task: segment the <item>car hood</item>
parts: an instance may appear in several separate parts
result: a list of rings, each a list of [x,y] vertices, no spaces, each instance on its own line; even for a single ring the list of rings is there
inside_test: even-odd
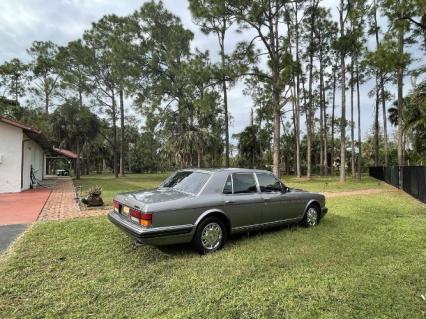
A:
[[[306,191],[301,189],[291,188],[290,187],[290,191],[293,192],[308,192]]]
[[[156,189],[130,192],[118,194],[115,199],[124,204],[134,207],[142,208],[147,205],[164,202],[176,200],[192,196],[186,193],[180,192],[171,188],[158,188]]]

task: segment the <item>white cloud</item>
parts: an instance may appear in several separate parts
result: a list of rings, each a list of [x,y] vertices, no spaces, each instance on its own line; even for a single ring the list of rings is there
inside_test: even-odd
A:
[[[51,40],[62,45],[81,36],[84,30],[90,28],[92,22],[96,21],[106,14],[126,15],[131,13],[142,5],[144,1],[136,0],[128,0],[124,1],[112,0],[2,0],[0,4],[0,63],[15,57],[27,60],[26,50],[34,40]],[[219,50],[216,37],[212,35],[207,36],[200,32],[198,27],[193,23],[187,0],[164,0],[165,7],[180,17],[184,26],[192,30],[195,36],[192,45],[192,49],[209,50],[213,60],[217,62]],[[231,135],[240,131],[249,123],[250,111],[253,102],[250,97],[244,96],[242,92],[244,86],[241,82],[229,91],[229,108],[232,116]],[[367,97],[367,93],[375,83],[369,80],[361,87],[362,97],[362,132],[366,132],[371,129],[374,100]],[[230,52],[238,41],[250,39],[254,34],[246,31],[242,34],[237,34],[233,31],[227,35],[226,48]],[[334,0],[325,0],[321,3],[330,8],[334,19],[337,19],[337,6]],[[336,103],[336,115],[340,114],[340,103],[339,92],[337,92]],[[410,89],[410,81],[406,81],[405,92]],[[390,90],[394,91],[393,86],[389,86]],[[349,93],[347,100],[349,110]],[[410,49],[415,53],[416,49]]]

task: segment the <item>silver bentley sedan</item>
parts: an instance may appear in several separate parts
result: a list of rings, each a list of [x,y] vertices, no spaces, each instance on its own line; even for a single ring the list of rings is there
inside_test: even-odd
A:
[[[139,191],[117,194],[114,199],[114,209],[107,215],[110,221],[138,242],[153,245],[165,245],[191,242],[200,253],[212,252],[222,248],[228,236],[235,233],[293,223],[300,223],[307,227],[315,227],[327,212],[324,195],[286,187],[283,183],[268,171],[248,169],[224,168],[220,169],[191,169],[179,170],[166,179],[158,188],[146,191]]]

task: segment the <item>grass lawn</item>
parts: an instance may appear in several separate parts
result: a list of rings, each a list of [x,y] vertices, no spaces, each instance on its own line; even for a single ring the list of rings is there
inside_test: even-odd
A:
[[[81,185],[83,191],[87,191],[89,187],[97,185],[103,188],[103,197],[105,204],[111,206],[113,197],[116,193],[120,192],[154,188],[158,186],[170,173],[162,174],[129,174],[124,177],[116,179],[110,174],[82,176],[80,181],[73,180],[76,185]],[[282,179],[287,186],[297,188],[318,192],[333,192],[375,188],[392,188],[385,183],[368,176],[363,176],[361,181],[356,180],[349,177],[346,183],[340,183],[337,176],[329,177],[315,177],[309,180],[303,178],[299,179],[293,176],[284,176]]]
[[[112,200],[115,194],[121,192],[145,189],[151,189],[156,187],[171,173],[165,173],[163,174],[127,174],[126,176],[115,179],[113,175],[109,174],[105,174],[99,175],[100,174],[86,175],[81,177],[81,181],[74,180],[74,185],[81,185],[83,193],[93,186],[100,186],[103,188],[102,197],[106,205],[112,206]]]
[[[0,259],[0,317],[25,318],[53,317],[58,318],[112,317],[163,318],[426,318],[426,302],[419,296],[426,293],[425,265],[426,261],[426,206],[399,192],[334,198],[328,201],[329,213],[319,226],[313,229],[295,227],[232,238],[220,252],[201,257],[185,245],[159,249],[145,246],[133,249],[130,240],[103,217],[58,222],[36,223],[11,251]]]

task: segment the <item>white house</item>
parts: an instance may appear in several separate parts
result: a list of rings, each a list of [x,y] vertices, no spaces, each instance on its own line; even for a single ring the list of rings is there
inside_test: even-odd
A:
[[[20,122],[4,117],[0,116],[0,193],[9,192],[17,192],[28,189],[32,184],[31,175],[32,171],[36,180],[42,180],[45,176],[45,169],[46,153],[52,149],[48,141],[41,131]]]

